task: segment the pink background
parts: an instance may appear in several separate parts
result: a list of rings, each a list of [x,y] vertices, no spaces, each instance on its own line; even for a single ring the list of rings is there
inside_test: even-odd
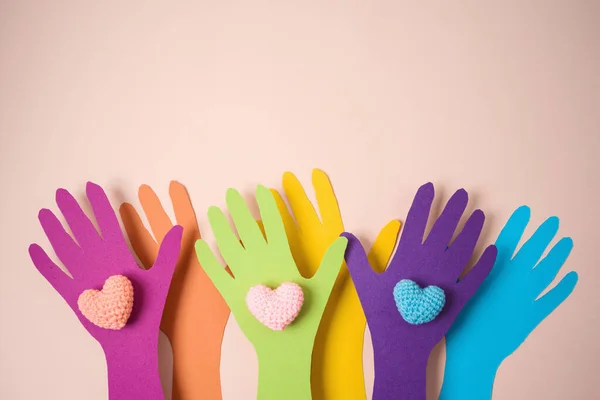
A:
[[[0,5],[0,347],[0,398],[13,400],[48,399],[106,399],[106,373],[102,351],[28,259],[27,248],[32,241],[50,247],[35,217],[42,206],[55,209],[54,190],[63,186],[82,197],[87,179],[105,186],[115,206],[126,199],[135,203],[138,184],[150,183],[165,202],[169,180],[177,179],[189,188],[204,236],[213,241],[204,213],[209,205],[224,205],[225,188],[232,186],[250,194],[257,182],[279,188],[282,172],[293,170],[309,188],[311,168],[322,167],[332,178],[347,227],[368,242],[390,218],[404,218],[416,188],[427,180],[435,182],[440,203],[460,186],[469,190],[472,206],[486,210],[485,242],[492,241],[514,208],[524,203],[532,206],[532,223],[527,235],[550,214],[561,217],[560,236],[573,236],[576,246],[564,270],[577,269],[581,280],[572,297],[532,334],[527,342],[500,367],[493,399],[600,399],[597,380],[599,311],[598,219],[600,123],[600,1],[438,1],[414,2],[393,0],[309,1],[63,1],[1,0]],[[257,367],[253,350],[231,318],[223,346],[222,380],[225,400],[254,399]],[[443,348],[431,359],[431,398],[435,398],[442,378]],[[372,386],[372,356],[368,339],[365,359],[367,386]],[[169,347],[163,342],[164,384],[169,387]]]

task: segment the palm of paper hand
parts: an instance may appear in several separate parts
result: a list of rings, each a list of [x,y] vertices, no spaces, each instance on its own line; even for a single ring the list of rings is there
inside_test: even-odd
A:
[[[487,293],[486,298],[472,305],[468,304],[464,309],[465,319],[460,314],[457,318],[455,327],[448,334],[447,346],[452,346],[453,342],[468,341],[472,352],[480,354],[484,351],[498,362],[514,352],[525,339],[531,331],[527,325],[532,302],[519,294],[525,289],[522,282],[513,282],[510,278],[502,282],[496,281],[489,291],[484,287],[485,283],[481,285],[482,293]],[[502,331],[502,336],[497,334]],[[489,297],[490,301],[486,301]]]
[[[285,282],[294,282],[302,287],[305,297],[301,313],[307,313],[311,299],[310,280],[302,278],[295,267],[293,261],[282,259],[274,252],[267,251],[261,254],[255,254],[251,249],[247,249],[243,259],[244,265],[252,265],[258,267],[248,272],[244,271],[237,273],[224,295],[241,329],[251,342],[256,345],[265,344],[271,344],[276,345],[277,339],[297,340],[296,332],[302,333],[305,325],[310,324],[311,320],[300,317],[286,328],[286,335],[281,335],[265,326],[249,311],[246,299],[249,290],[256,285],[265,285],[274,290]]]
[[[433,263],[426,250],[419,250],[420,255],[416,258],[412,258],[410,264],[405,267],[399,261],[398,265],[394,265],[394,259],[390,267],[393,272],[397,267],[396,273],[391,272],[382,274],[376,278],[376,289],[372,291],[375,297],[368,301],[369,306],[365,307],[365,313],[372,330],[376,332],[394,332],[412,343],[419,343],[424,347],[433,347],[440,341],[453,323],[464,303],[463,299],[466,295],[462,288],[467,285],[457,281],[457,277],[444,272],[443,268],[448,265],[444,253]],[[392,294],[396,283],[404,279],[408,279],[418,283],[421,287],[428,286],[437,286],[444,291],[446,302],[442,311],[434,320],[422,325],[411,325],[404,320],[399,313],[398,306],[395,302]],[[382,314],[388,315],[387,319],[378,317]],[[385,338],[391,337],[386,333]]]
[[[166,298],[166,293],[159,294],[155,291],[157,282],[150,271],[141,270],[133,258],[128,262],[123,257],[123,268],[103,268],[101,265],[97,266],[105,275],[94,280],[95,276],[90,279],[83,279],[77,284],[79,294],[88,288],[100,289],[108,277],[115,275],[122,275],[127,277],[132,283],[134,291],[134,306],[126,326],[117,331],[105,329],[92,324],[79,310],[77,305],[78,293],[74,298],[72,307],[82,324],[91,335],[100,343],[108,342],[117,335],[122,338],[130,336],[139,338],[141,330],[146,331],[147,327],[159,328],[162,312],[156,312],[157,309],[162,310],[164,301],[159,300]]]
[[[351,238],[346,260],[363,306],[373,337],[380,336],[379,341],[389,346],[402,346],[396,338],[402,337],[403,341],[412,343],[423,348],[430,349],[443,338],[468,299],[473,295],[493,264],[496,253],[494,246],[488,247],[478,262],[463,280],[458,281],[459,276],[471,257],[484,223],[484,214],[479,209],[473,213],[454,242],[448,247],[449,243],[468,202],[468,194],[463,190],[457,191],[448,202],[442,213],[435,223],[425,241],[423,239],[434,195],[433,184],[425,184],[418,190],[410,210],[395,254],[387,270],[380,274],[374,273],[368,263],[364,250],[358,241],[349,234],[343,234]],[[410,325],[400,315],[393,297],[394,286],[402,279],[408,279],[415,282],[422,288],[433,285],[437,286],[445,292],[446,302],[440,314],[433,321],[420,325]]]
[[[269,276],[264,280],[260,280],[258,275],[254,281],[236,283],[233,288],[236,292],[235,299],[230,304],[233,313],[241,329],[249,340],[257,347],[263,348],[270,347],[276,348],[302,342],[313,342],[320,320],[321,313],[316,309],[321,308],[323,294],[319,293],[319,289],[311,280],[302,278],[299,274],[282,274],[278,277]],[[267,281],[273,282],[269,287],[274,289],[284,282],[294,282],[302,288],[304,296],[304,301],[301,309],[295,320],[285,328],[285,336],[280,332],[272,330],[263,324],[249,311],[245,296],[252,287],[262,284]]]

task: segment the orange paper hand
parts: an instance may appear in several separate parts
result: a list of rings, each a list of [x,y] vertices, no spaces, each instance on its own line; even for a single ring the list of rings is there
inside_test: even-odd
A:
[[[161,329],[169,338],[173,352],[173,400],[200,399],[214,400],[221,399],[220,374],[220,360],[222,339],[230,311],[220,294],[199,264],[194,249],[194,244],[200,237],[198,225],[190,199],[184,186],[172,180],[169,189],[177,224],[184,228],[180,257],[174,274],[167,298],[161,323]],[[137,212],[131,204],[125,202],[120,208],[121,217],[133,248],[144,266],[148,267],[153,264],[157,255],[160,243],[173,224],[164,210],[157,196],[149,186],[143,184],[139,190],[139,199],[151,227],[154,238],[144,226]]]

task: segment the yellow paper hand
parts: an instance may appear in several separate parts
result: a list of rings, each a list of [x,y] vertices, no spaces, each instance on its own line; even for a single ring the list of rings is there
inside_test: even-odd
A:
[[[312,359],[311,382],[313,399],[340,400],[366,400],[362,360],[364,336],[366,321],[358,296],[345,264],[339,274],[328,302],[317,333]],[[301,274],[307,278],[314,275],[327,249],[340,235],[344,230],[340,211],[330,180],[322,170],[314,169],[312,179],[321,220],[297,178],[290,171],[283,175],[283,188],[293,214],[291,214],[279,193],[272,189],[284,223],[292,253]],[[399,221],[394,220],[387,224],[380,232],[369,254],[369,260],[374,269],[380,273],[384,270],[393,252],[401,225]]]
[[[230,310],[218,291],[199,264],[194,249],[195,241],[201,238],[195,214],[188,194],[184,186],[174,181],[170,185],[169,190],[177,222],[184,228],[181,251],[168,294],[160,327],[170,340],[173,351],[173,400],[200,399],[221,400],[220,373],[221,344]],[[142,207],[151,226],[154,237],[146,230],[141,219],[131,204],[125,202],[120,209],[121,217],[133,248],[143,265],[147,267],[152,265],[157,254],[160,243],[173,224],[163,208],[157,196],[149,186],[143,184],[139,190],[139,197]]]

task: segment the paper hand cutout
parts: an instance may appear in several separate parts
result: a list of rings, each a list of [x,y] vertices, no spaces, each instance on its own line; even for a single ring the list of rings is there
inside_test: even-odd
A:
[[[229,275],[203,240],[196,241],[196,251],[201,265],[224,297],[231,309],[239,326],[255,348],[258,358],[259,368],[258,399],[311,399],[310,381],[311,359],[316,332],[336,277],[342,264],[346,243],[346,238],[340,238],[333,243],[323,257],[319,271],[309,280],[300,275],[291,253],[282,219],[272,194],[266,187],[259,186],[256,191],[256,197],[265,233],[264,236],[240,194],[232,189],[228,190],[226,200],[239,237],[234,234],[225,216],[219,208],[211,207],[207,214],[220,251],[235,277]],[[298,317],[282,331],[274,331],[262,324],[251,314],[246,303],[246,296],[251,287],[262,284],[274,289],[284,282],[294,282],[302,288],[304,295],[304,302]]]
[[[316,336],[312,360],[312,399],[317,400],[362,400],[366,399],[363,369],[363,349],[366,320],[354,286],[344,265],[339,274],[326,307]],[[291,209],[291,214],[282,198],[276,191],[272,190],[282,217],[294,259],[302,276],[309,278],[315,274],[327,249],[340,235],[344,230],[341,214],[330,180],[322,170],[314,169],[311,177],[316,196],[320,218],[298,179],[290,171],[283,175],[283,188]],[[391,221],[380,232],[369,254],[370,263],[376,271],[383,272],[393,251],[401,225],[399,221]]]
[[[169,191],[177,223],[184,228],[181,254],[174,273],[162,317],[161,328],[169,339],[173,350],[173,400],[200,399],[221,400],[220,369],[221,346],[225,328],[230,312],[223,298],[199,264],[194,249],[195,242],[200,236],[197,220],[188,194],[184,186],[172,180]],[[154,237],[148,232],[139,216],[131,204],[125,202],[120,208],[120,213],[133,248],[144,266],[149,267],[155,262],[159,249],[159,244],[173,225],[155,193],[148,185],[142,185],[139,190],[139,199],[150,225]]]
[[[461,280],[457,279],[470,259],[484,223],[484,213],[480,210],[475,211],[466,223],[462,231],[447,249],[449,243],[468,202],[467,192],[461,189],[454,194],[437,220],[423,243],[424,235],[434,195],[433,184],[427,183],[418,190],[410,210],[396,251],[386,271],[378,275],[370,266],[362,245],[352,234],[343,233],[349,239],[346,261],[363,307],[372,337],[374,351],[375,373],[373,400],[399,400],[404,399],[417,400],[426,398],[426,367],[431,350],[444,336],[462,308],[488,274],[495,260],[496,248],[489,245],[474,268]],[[420,325],[412,325],[405,321],[399,313],[394,300],[393,291],[395,285],[403,279],[410,279],[422,287],[433,285],[443,288],[446,298],[446,303],[442,311],[433,321]]]
[[[496,242],[498,254],[494,267],[477,292],[459,315],[446,338],[446,368],[440,399],[446,400],[461,399],[467,400],[491,399],[493,384],[496,372],[502,361],[516,350],[532,331],[570,295],[576,284],[578,278],[576,272],[570,272],[550,291],[538,299],[540,295],[552,282],[569,255],[573,245],[571,238],[562,238],[540,262],[540,258],[558,231],[559,219],[555,217],[547,219],[513,257],[516,248],[529,222],[530,210],[524,205],[515,211],[502,230]]]
[[[182,228],[178,226],[172,228],[165,236],[154,265],[147,271],[140,268],[134,259],[123,236],[119,223],[106,195],[100,186],[88,182],[86,192],[99,228],[100,234],[70,193],[60,188],[56,194],[56,201],[73,234],[73,238],[67,233],[55,215],[49,209],[42,209],[39,214],[39,220],[57,256],[72,275],[73,279],[66,274],[53,262],[39,245],[33,243],[29,249],[31,259],[39,271],[71,307],[85,328],[101,345],[105,353],[108,371],[109,399],[114,400],[146,399],[151,400],[163,399],[158,367],[158,332],[164,304],[172,274],[179,255]],[[125,275],[133,284],[135,300],[131,315],[125,326],[119,331],[106,329],[96,326],[82,315],[78,308],[77,301],[81,293],[88,289],[100,289],[107,278],[114,275]]]

